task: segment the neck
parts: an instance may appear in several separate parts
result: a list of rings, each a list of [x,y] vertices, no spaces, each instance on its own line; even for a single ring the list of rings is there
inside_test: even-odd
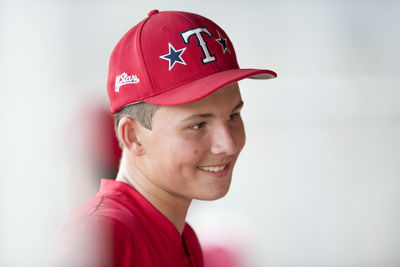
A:
[[[191,202],[191,199],[184,199],[164,190],[153,183],[132,163],[128,164],[127,160],[123,157],[121,161],[120,168],[116,180],[124,182],[132,186],[158,210],[174,225],[180,234],[182,234],[185,224],[186,215]]]

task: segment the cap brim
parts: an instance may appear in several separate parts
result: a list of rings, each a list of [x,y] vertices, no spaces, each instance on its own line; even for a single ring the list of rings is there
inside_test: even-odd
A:
[[[271,70],[251,69],[232,69],[215,73],[188,83],[161,94],[143,100],[144,102],[156,105],[180,105],[192,102],[197,101],[211,94],[221,88],[232,83],[246,78],[259,79],[267,79],[276,78],[277,74]]]

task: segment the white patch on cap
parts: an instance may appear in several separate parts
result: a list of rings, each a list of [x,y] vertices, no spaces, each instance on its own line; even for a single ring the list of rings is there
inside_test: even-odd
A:
[[[117,92],[118,93],[121,86],[129,84],[136,84],[140,82],[140,80],[136,75],[132,75],[128,76],[129,75],[125,72],[120,75],[117,76],[115,82],[115,92]]]

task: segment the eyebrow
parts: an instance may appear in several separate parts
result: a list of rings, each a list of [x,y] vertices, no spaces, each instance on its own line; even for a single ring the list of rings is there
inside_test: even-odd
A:
[[[197,114],[190,116],[189,117],[182,120],[182,121],[186,121],[201,118],[206,118],[215,117],[215,115],[210,113],[204,113],[200,114]],[[236,110],[241,108],[244,104],[245,103],[241,100],[233,109],[232,112],[234,112]]]

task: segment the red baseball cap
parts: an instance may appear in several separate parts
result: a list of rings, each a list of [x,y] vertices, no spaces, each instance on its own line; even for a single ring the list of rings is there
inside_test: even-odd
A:
[[[147,103],[158,105],[179,105],[199,100],[227,85],[245,78],[263,79],[276,78],[276,73],[270,70],[258,69],[240,69],[237,62],[235,51],[231,42],[226,34],[220,27],[210,20],[197,14],[177,11],[162,11],[154,10],[148,13],[148,17],[128,31],[117,44],[113,51],[110,59],[107,89],[110,102],[110,109],[113,114],[126,105],[143,101]]]

